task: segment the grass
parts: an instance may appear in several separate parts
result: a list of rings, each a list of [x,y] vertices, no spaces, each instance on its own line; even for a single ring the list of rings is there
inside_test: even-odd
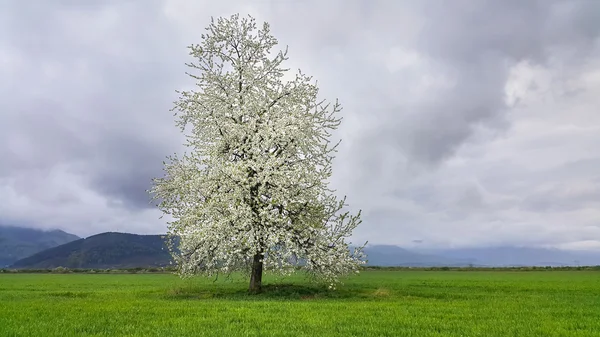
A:
[[[367,271],[346,281],[344,286],[333,292],[304,282],[300,276],[279,280],[266,277],[265,292],[258,295],[247,295],[247,280],[238,278],[228,281],[213,282],[207,279],[180,280],[174,274],[0,274],[0,336],[399,336],[600,336],[600,271]]]

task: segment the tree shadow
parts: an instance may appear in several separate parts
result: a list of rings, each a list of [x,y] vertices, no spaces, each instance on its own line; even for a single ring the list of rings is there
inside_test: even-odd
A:
[[[364,299],[371,296],[356,289],[348,288],[342,288],[333,290],[321,285],[310,285],[287,283],[274,283],[270,284],[264,284],[260,293],[250,294],[247,288],[218,286],[212,287],[208,287],[205,285],[184,285],[169,289],[163,294],[163,298],[169,300],[199,300],[220,299],[246,301],[264,300],[285,301],[335,300],[346,299]]]

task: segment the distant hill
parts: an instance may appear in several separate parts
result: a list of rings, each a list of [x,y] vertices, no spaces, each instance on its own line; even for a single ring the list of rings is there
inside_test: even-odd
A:
[[[512,247],[495,247],[434,250],[408,250],[394,245],[369,245],[365,249],[369,266],[456,267],[472,266],[479,267],[488,266],[492,267],[513,266],[555,266],[600,265],[600,253],[567,251],[555,249]],[[169,265],[171,258],[162,235],[142,235],[110,232],[96,235],[51,248],[14,262],[10,267],[25,269],[42,269],[59,267],[108,269],[164,266]]]
[[[167,266],[172,259],[161,235],[142,235],[122,233],[108,232],[81,239],[43,251],[26,258],[16,261],[10,268],[31,269],[41,269],[61,267],[74,268],[94,268],[101,269]]]
[[[459,259],[480,265],[499,267],[520,266],[563,266],[592,265],[600,265],[600,252],[588,251],[576,251],[547,248],[504,246],[496,247],[462,248],[439,250],[430,250],[425,252],[454,259]]]
[[[70,268],[95,268],[99,269],[162,266],[168,265],[172,259],[161,235],[142,235],[110,232],[112,233],[104,233],[81,239],[43,251],[15,262],[11,267],[23,269],[40,269],[55,268],[60,266]],[[467,265],[457,259],[453,259],[427,254],[423,254],[412,252],[397,246],[385,245],[368,246],[365,250],[368,260],[368,265],[385,266],[456,266]]]
[[[0,268],[7,266],[18,260],[50,248],[54,247],[79,239],[78,236],[59,230],[50,230],[48,231],[37,229],[16,227],[12,226],[6,226],[0,225]]]
[[[407,266],[422,267],[459,266],[465,266],[469,265],[469,261],[465,261],[458,258],[451,258],[438,255],[414,252],[394,245],[375,245],[371,246],[367,246],[364,250],[368,261],[367,265],[374,266]]]

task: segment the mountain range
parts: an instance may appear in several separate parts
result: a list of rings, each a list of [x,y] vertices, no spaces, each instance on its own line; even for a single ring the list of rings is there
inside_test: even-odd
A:
[[[459,259],[464,262],[475,265],[498,266],[498,267],[507,266],[585,266],[600,265],[600,251],[588,251],[564,250],[553,248],[520,247],[510,246],[498,246],[496,247],[462,248],[423,250],[418,252],[433,254],[445,257],[451,259]]]
[[[0,268],[10,265],[16,261],[47,249],[54,247],[79,239],[78,236],[59,230],[52,230],[46,231],[34,229],[0,225]]]
[[[142,235],[110,232],[82,238],[60,231],[43,231],[11,227],[0,227],[0,260],[0,269],[3,265],[18,269],[44,269],[60,267],[109,269],[120,268],[153,267],[170,265],[171,257],[161,235]],[[369,245],[365,249],[368,261],[367,265],[375,266],[450,267],[550,266],[600,265],[600,252],[586,251],[570,251],[555,249],[505,246],[499,247],[411,250],[392,245]]]
[[[76,268],[114,269],[119,268],[154,267],[167,266],[172,261],[162,235],[142,235],[123,233],[107,232],[74,241],[42,251],[13,263],[10,268],[37,269],[46,269],[59,267]]]

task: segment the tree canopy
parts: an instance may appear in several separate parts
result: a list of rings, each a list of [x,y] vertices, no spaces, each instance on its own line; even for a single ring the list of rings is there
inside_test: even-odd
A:
[[[235,16],[213,19],[202,36],[202,43],[188,46],[194,61],[186,65],[192,70],[188,74],[195,82],[196,90],[178,91],[180,96],[174,107],[177,125],[186,136],[189,153],[168,158],[164,177],[155,179],[151,191],[158,200],[160,209],[174,219],[169,224],[169,236],[180,238],[178,246],[171,249],[181,276],[245,271],[250,275],[250,291],[260,291],[263,269],[287,275],[299,264],[311,275],[334,286],[342,275],[357,272],[363,261],[362,246],[351,250],[346,240],[360,223],[360,211],[355,216],[346,210],[345,198],[338,200],[328,185],[332,170],[332,161],[338,144],[330,141],[332,131],[339,127],[341,106],[337,100],[332,104],[318,98],[318,89],[312,78],[298,71],[293,80],[285,81],[283,76],[290,70],[282,67],[287,58],[287,49],[271,52],[278,42],[271,34],[268,22],[258,29],[254,18]]]

